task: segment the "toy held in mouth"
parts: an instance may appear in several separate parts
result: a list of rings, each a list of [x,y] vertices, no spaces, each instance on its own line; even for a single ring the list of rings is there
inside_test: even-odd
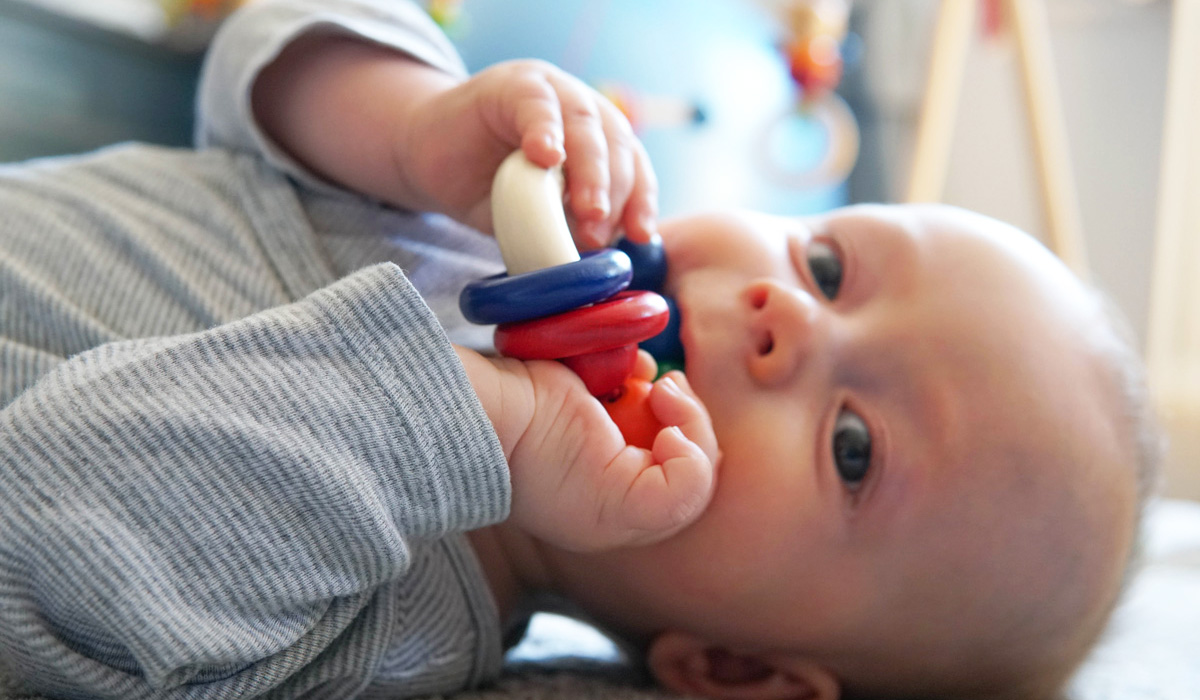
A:
[[[667,299],[656,293],[665,275],[665,261],[660,245],[642,245],[622,242],[621,248],[579,254],[574,246],[562,207],[563,180],[560,168],[546,169],[532,164],[519,149],[503,161],[492,183],[493,229],[508,273],[473,281],[461,292],[460,307],[466,319],[477,324],[497,324],[494,343],[499,353],[522,360],[558,359],[580,376],[589,392],[601,400],[628,443],[649,449],[660,427],[647,406],[650,382],[633,376],[639,343],[650,341],[657,359],[667,365],[681,366],[676,315]]]

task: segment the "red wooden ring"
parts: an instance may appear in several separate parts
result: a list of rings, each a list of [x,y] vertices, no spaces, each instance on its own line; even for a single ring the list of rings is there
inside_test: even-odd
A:
[[[561,358],[562,362],[582,379],[590,394],[597,397],[607,396],[619,388],[632,373],[636,364],[638,346],[633,343],[608,350]]]
[[[642,341],[659,333],[666,327],[669,319],[669,311],[665,300],[656,293],[643,291],[625,291],[606,301],[553,316],[497,326],[494,337],[496,350],[504,355],[521,359],[555,359],[607,350]]]

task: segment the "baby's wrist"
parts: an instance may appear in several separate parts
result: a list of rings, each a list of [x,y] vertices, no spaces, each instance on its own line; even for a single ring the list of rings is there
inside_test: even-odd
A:
[[[509,358],[489,358],[469,349],[454,346],[468,378],[498,437],[506,458],[511,458],[513,451],[531,423],[535,406],[535,395],[531,376],[523,362]]]

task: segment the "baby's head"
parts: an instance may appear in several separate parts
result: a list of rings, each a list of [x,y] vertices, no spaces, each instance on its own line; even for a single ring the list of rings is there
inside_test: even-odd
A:
[[[1030,236],[991,219],[945,206],[870,206],[802,220],[747,214],[708,215],[668,222],[661,229],[670,265],[667,290],[679,304],[688,379],[710,411],[722,453],[713,501],[697,521],[676,536],[652,546],[591,556],[587,567],[563,565],[581,601],[600,621],[647,642],[651,669],[669,688],[712,697],[753,698],[853,695],[948,697],[1039,697],[1057,689],[1096,639],[1123,585],[1154,455],[1144,430],[1137,366],[1098,297]]]

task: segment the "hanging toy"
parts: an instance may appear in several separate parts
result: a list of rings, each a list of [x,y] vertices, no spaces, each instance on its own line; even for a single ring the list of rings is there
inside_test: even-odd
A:
[[[835,91],[842,78],[844,60],[842,50],[848,29],[850,0],[787,0],[783,5],[780,18],[788,31],[788,38],[781,47],[798,96],[794,105],[787,108],[763,130],[756,151],[762,162],[762,167],[779,185],[800,190],[836,186],[845,181],[857,160],[860,142],[857,121],[847,104]],[[824,144],[816,158],[811,153],[813,143]]]
[[[174,27],[188,21],[194,21],[210,23],[218,22],[242,5],[247,0],[159,0],[159,4],[168,27]]]
[[[639,90],[625,83],[605,81],[595,85],[595,89],[610,101],[627,119],[635,133],[640,134],[649,129],[664,128],[675,128],[700,125],[706,121],[707,117],[705,110],[698,102],[681,96],[665,94],[654,94]]]
[[[449,34],[453,32],[462,16],[462,0],[429,0],[426,9],[428,14],[443,31]]]
[[[844,62],[840,46],[847,35],[848,27],[849,7],[848,0],[794,0],[786,8],[784,19],[790,35],[783,50],[788,61],[790,74],[802,91],[802,99],[807,102],[814,102],[832,93],[841,80]]]
[[[468,283],[459,297],[464,318],[476,324],[497,324],[493,341],[499,353],[523,360],[559,360],[581,377],[589,392],[601,400],[628,443],[649,449],[660,427],[647,406],[650,381],[633,376],[639,343],[656,338],[670,326],[671,306],[663,296],[644,288],[630,289],[632,280],[661,287],[666,265],[660,245],[641,246],[625,243],[624,250],[608,249],[580,255],[574,246],[562,207],[563,183],[561,168],[545,169],[532,164],[519,150],[504,160],[492,181],[493,230],[508,272]],[[676,341],[660,340],[663,346],[678,346],[676,323]]]

